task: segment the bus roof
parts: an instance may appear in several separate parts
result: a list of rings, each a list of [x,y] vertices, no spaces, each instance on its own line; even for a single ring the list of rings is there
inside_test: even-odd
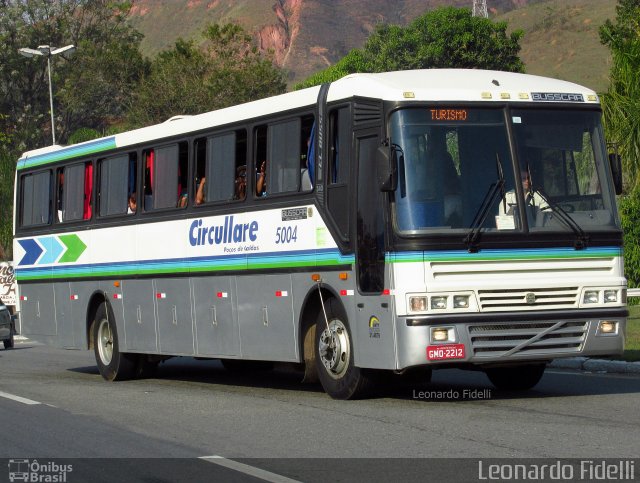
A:
[[[560,80],[526,74],[470,69],[427,69],[379,73],[351,74],[331,83],[327,98],[329,102],[360,96],[390,101],[477,102],[566,102],[598,104],[598,96],[594,91],[576,84]],[[162,123],[70,146],[53,146],[25,152],[18,162],[18,169],[48,164],[56,161],[90,155],[117,148],[190,133],[253,118],[314,105],[321,87],[317,86],[193,116],[176,116]]]

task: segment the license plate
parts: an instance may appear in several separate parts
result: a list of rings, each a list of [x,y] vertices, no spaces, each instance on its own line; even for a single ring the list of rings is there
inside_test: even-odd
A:
[[[465,359],[465,344],[448,344],[446,345],[436,345],[428,346],[426,351],[427,355],[427,359],[431,361],[437,360],[460,359]]]

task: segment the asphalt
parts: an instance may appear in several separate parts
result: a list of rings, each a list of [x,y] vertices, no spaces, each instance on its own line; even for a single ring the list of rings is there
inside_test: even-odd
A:
[[[573,357],[553,360],[548,366],[556,369],[567,369],[595,373],[640,374],[640,362],[632,362],[616,360],[611,360],[595,359],[584,357]],[[16,335],[14,339],[16,343],[25,343],[30,340],[24,336]]]

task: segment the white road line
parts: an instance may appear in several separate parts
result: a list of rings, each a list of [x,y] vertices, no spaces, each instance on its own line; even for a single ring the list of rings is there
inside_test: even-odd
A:
[[[40,402],[32,400],[15,395],[8,393],[7,393],[0,391],[0,397],[2,397],[8,399],[28,405],[37,405],[41,404]]]
[[[211,456],[203,456],[198,458],[208,462],[231,469],[262,480],[274,483],[300,483],[299,481],[295,480],[258,468],[242,463],[224,458],[224,457],[215,455]]]

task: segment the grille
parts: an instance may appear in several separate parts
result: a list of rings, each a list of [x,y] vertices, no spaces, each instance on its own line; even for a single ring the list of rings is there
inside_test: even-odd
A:
[[[514,322],[481,324],[467,326],[474,356],[479,357],[495,357],[527,354],[528,355],[550,355],[564,353],[579,352],[585,339],[588,327],[588,321],[569,321],[563,322],[553,321],[545,322],[526,322],[520,323]]]
[[[521,310],[560,309],[578,307],[579,297],[578,287],[561,287],[559,288],[545,288],[494,290],[479,290],[478,295],[480,306],[483,311],[489,310],[494,311],[519,309]]]

